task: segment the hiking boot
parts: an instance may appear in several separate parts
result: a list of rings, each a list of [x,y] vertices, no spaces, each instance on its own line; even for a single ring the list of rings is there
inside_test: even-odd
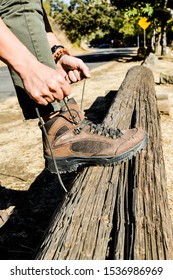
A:
[[[54,138],[58,137],[57,136],[56,134],[63,134],[65,127],[69,128],[67,129],[73,128],[81,122],[84,118],[84,112],[81,110],[80,110],[79,106],[74,99],[75,98],[72,98],[67,101],[67,106],[65,105],[60,108],[60,111],[58,111],[48,118],[50,119],[46,121],[45,126],[46,130],[49,135],[49,141],[52,142]],[[61,122],[64,118],[64,123],[63,121],[62,126],[59,122],[61,119]],[[43,144],[45,136],[43,132],[43,134]],[[67,107],[68,105],[68,109]],[[61,127],[61,131],[60,129]]]
[[[83,113],[78,109],[78,105],[71,101],[68,105],[73,117],[73,121],[71,115],[68,110],[64,107],[60,111],[55,117],[45,123],[45,126],[57,166],[60,173],[75,171],[79,166],[100,165],[109,165],[121,163],[127,159],[131,159],[138,152],[146,146],[148,138],[146,132],[142,129],[135,128],[122,131],[118,129],[116,130],[108,129],[99,124],[98,126],[88,120],[83,118]],[[52,173],[56,173],[54,162],[52,158],[50,149],[46,139],[44,139],[44,154],[46,166]]]

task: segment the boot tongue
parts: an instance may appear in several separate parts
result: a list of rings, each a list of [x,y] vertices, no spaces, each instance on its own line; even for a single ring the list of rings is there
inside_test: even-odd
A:
[[[74,99],[75,98],[72,98],[67,101],[67,103],[65,100],[65,105],[61,107],[60,112],[58,113],[65,115],[69,115],[69,117],[68,117],[71,122],[74,122],[74,124],[78,124],[80,122],[84,119],[84,112],[81,110],[80,109],[78,105]]]
[[[77,105],[76,100],[75,102],[74,98],[70,98],[67,102],[68,106],[73,105]],[[60,108],[60,112],[64,112],[67,111],[67,107],[65,105]]]

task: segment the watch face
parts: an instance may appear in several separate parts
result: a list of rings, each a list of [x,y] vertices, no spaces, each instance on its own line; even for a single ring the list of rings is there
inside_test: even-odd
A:
[[[64,46],[60,45],[54,45],[51,49],[52,53],[54,54],[57,49],[64,49]]]

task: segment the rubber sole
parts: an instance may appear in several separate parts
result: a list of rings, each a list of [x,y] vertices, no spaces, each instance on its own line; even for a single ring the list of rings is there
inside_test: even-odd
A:
[[[71,156],[56,158],[55,159],[58,169],[60,173],[72,172],[76,171],[78,167],[93,166],[99,165],[100,166],[106,166],[119,164],[128,159],[132,159],[137,153],[145,148],[148,142],[148,136],[146,133],[145,137],[140,143],[124,153],[116,156],[95,156],[91,157],[83,156],[82,157],[78,156]],[[56,173],[56,171],[54,163],[52,157],[48,156],[45,155],[45,165],[48,170],[52,173]]]

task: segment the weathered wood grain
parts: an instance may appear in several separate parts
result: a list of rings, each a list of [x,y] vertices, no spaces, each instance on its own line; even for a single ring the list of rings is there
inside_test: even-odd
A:
[[[63,260],[71,259],[75,260],[96,259],[102,260],[107,259],[149,259],[173,259],[173,236],[166,191],[166,180],[164,163],[161,140],[160,121],[157,107],[153,76],[151,71],[147,68],[143,66],[135,66],[129,70],[118,92],[114,97],[110,108],[103,122],[107,127],[125,129],[136,126],[141,127],[147,130],[149,137],[149,141],[147,148],[130,161],[128,160],[120,165],[107,167],[89,167],[82,170],[75,179],[72,187],[65,199],[60,211],[56,211],[53,217],[49,228],[46,232],[42,242],[36,254],[36,259]]]

